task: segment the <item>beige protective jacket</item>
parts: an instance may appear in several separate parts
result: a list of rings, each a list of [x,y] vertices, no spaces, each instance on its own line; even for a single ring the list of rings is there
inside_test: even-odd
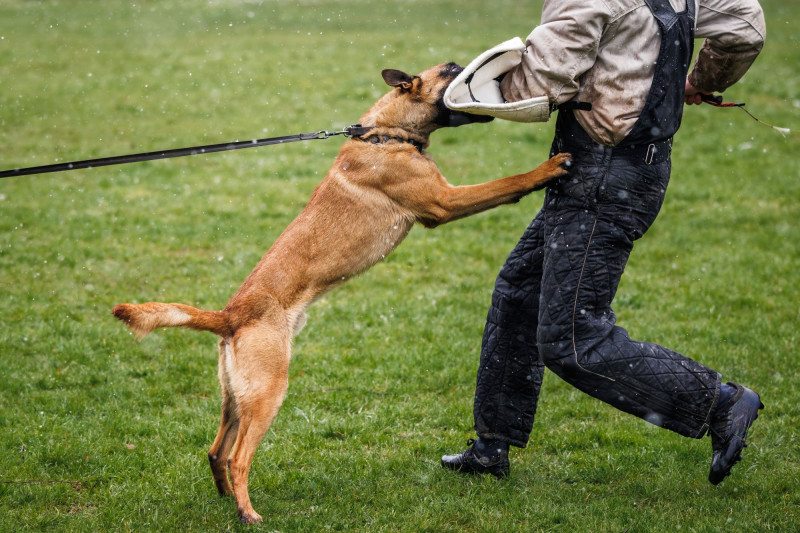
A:
[[[552,103],[560,104],[572,99],[592,103],[592,111],[576,111],[577,120],[596,142],[606,145],[617,145],[632,128],[644,106],[651,84],[660,43],[660,32],[656,21],[644,0],[545,0],[541,22],[528,37],[521,64],[502,79],[501,90],[506,101],[516,101],[546,94]],[[708,92],[721,92],[741,78],[762,49],[766,31],[762,9],[756,0],[696,0],[696,37],[705,39],[688,79],[695,88]],[[686,10],[686,0],[668,0],[677,12]]]

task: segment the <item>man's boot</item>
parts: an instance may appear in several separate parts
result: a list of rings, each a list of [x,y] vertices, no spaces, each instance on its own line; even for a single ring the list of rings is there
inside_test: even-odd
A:
[[[504,441],[479,438],[478,440],[468,439],[468,448],[460,454],[443,456],[441,460],[441,467],[467,474],[490,474],[499,479],[509,475],[510,467],[508,456],[509,445]]]
[[[720,400],[720,404],[713,413],[710,428],[713,454],[709,477],[709,481],[715,485],[719,484],[725,477],[729,475],[732,468],[740,459],[742,449],[747,446],[746,439],[747,433],[754,420],[758,417],[758,410],[765,408],[757,393],[736,383],[729,383],[723,386],[723,396]]]

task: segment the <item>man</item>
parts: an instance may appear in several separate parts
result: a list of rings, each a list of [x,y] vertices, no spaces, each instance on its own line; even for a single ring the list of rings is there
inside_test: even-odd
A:
[[[740,458],[748,429],[763,406],[757,393],[736,383],[722,384],[719,373],[660,345],[632,341],[625,330],[617,326],[611,304],[634,241],[644,234],[659,212],[669,179],[672,138],[679,127],[683,105],[701,103],[702,94],[723,91],[742,77],[762,49],[765,32],[763,14],[756,0],[545,0],[541,23],[528,38],[522,62],[502,79],[500,88],[506,101],[517,101],[545,94],[559,110],[552,151],[573,153],[571,172],[548,186],[543,207],[508,258],[497,279],[485,328],[474,405],[475,428],[479,438],[463,453],[442,457],[442,466],[461,472],[504,476],[509,473],[508,446],[525,447],[531,430],[545,366],[583,392],[657,425],[696,439],[710,433],[712,445],[711,484],[720,483]],[[694,67],[687,77],[695,37],[706,37]]]

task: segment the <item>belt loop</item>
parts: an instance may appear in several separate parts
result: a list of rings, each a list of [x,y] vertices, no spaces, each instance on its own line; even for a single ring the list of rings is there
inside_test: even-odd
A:
[[[648,147],[644,162],[645,162],[646,165],[651,165],[655,155],[657,151],[655,144],[651,143]]]

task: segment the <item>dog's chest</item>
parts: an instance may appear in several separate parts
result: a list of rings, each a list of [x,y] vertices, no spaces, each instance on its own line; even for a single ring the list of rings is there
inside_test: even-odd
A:
[[[375,258],[377,262],[382,259],[397,247],[408,234],[414,222],[399,215],[397,215],[388,225],[380,230],[374,246],[375,251],[380,257]]]

